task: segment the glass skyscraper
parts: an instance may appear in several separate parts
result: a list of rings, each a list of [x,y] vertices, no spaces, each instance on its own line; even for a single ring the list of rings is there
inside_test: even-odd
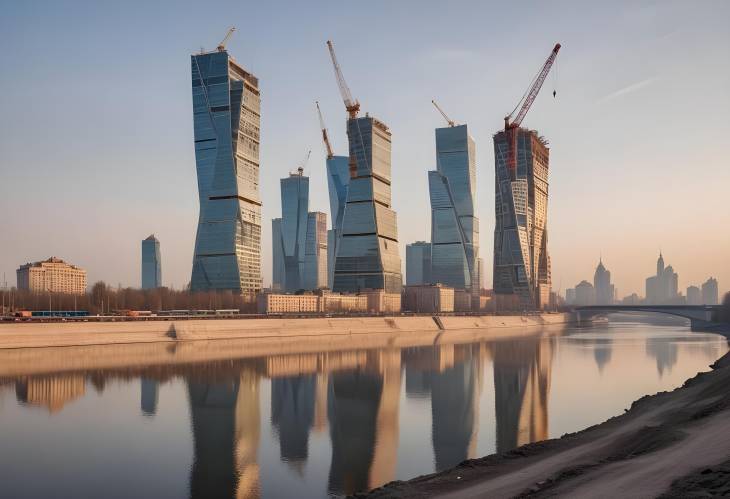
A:
[[[349,159],[347,156],[334,156],[326,160],[326,165],[330,205],[330,215],[332,222],[332,228],[328,233],[327,237],[328,253],[328,288],[333,288],[334,278],[335,258],[338,239],[341,234],[343,217],[350,178],[348,165]]]
[[[432,244],[422,241],[417,242],[406,245],[406,284],[410,286],[431,284],[431,266],[432,268],[431,256]]]
[[[195,150],[200,209],[192,269],[191,290],[227,289],[236,291],[255,292],[262,288],[260,244],[261,230],[261,202],[259,194],[260,97],[257,78],[237,64],[224,49],[214,52],[191,55]]]
[[[308,213],[309,201],[309,180],[301,168],[280,181],[281,189],[282,217],[272,222],[273,242],[273,287],[288,292],[295,292],[300,289],[311,290],[326,286],[327,253],[326,230],[326,214],[317,212]]]
[[[546,141],[534,131],[520,128],[508,131],[500,131],[494,137],[495,171],[495,205],[496,223],[495,228],[493,285],[498,304],[502,302],[523,310],[543,309],[548,306],[551,281],[550,260],[547,249],[547,217],[549,150]],[[517,134],[516,168],[510,168],[508,159],[512,132]]]
[[[333,289],[337,292],[355,292],[367,289],[382,289],[389,293],[400,293],[402,288],[401,262],[398,247],[396,214],[391,208],[391,135],[386,125],[370,116],[348,119],[347,128],[349,143],[349,169],[350,179],[342,222],[342,233],[337,244]]]
[[[161,268],[160,245],[159,241],[153,234],[142,241],[142,266],[141,279],[142,289],[152,289],[162,287],[161,272]]]
[[[464,289],[474,297],[478,297],[479,293],[477,258],[478,254],[479,227],[476,215],[476,180],[475,143],[468,133],[467,124],[436,129],[436,144],[437,170],[428,172],[430,198],[432,211],[432,223],[431,279],[434,284],[438,283],[458,289]]]

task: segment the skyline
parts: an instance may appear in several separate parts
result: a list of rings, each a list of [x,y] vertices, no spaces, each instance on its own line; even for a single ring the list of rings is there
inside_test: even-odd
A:
[[[277,179],[293,168],[306,149],[314,150],[305,173],[312,179],[311,210],[329,212],[324,151],[313,103],[319,99],[337,155],[346,150],[345,115],[323,42],[331,36],[354,95],[372,115],[388,123],[393,134],[393,204],[399,219],[400,255],[408,243],[429,238],[430,226],[418,227],[429,209],[427,171],[435,168],[433,130],[445,124],[428,102],[434,96],[456,122],[468,124],[476,142],[478,216],[481,220],[480,256],[491,261],[494,222],[492,134],[500,130],[502,118],[513,106],[553,42],[560,41],[564,47],[557,61],[557,99],[551,98],[552,75],[524,123],[551,141],[550,251],[553,262],[553,289],[562,291],[591,271],[600,253],[610,267],[620,295],[643,294],[643,282],[660,248],[680,271],[680,290],[716,275],[722,294],[730,288],[729,240],[710,228],[728,226],[730,215],[717,205],[730,178],[721,149],[729,101],[721,89],[730,85],[730,70],[716,64],[730,37],[714,14],[691,39],[684,37],[699,20],[698,13],[678,3],[662,4],[656,26],[636,7],[624,6],[622,17],[595,5],[591,17],[605,16],[605,25],[565,29],[546,23],[545,33],[498,50],[499,28],[486,38],[477,38],[473,21],[465,22],[464,39],[453,41],[438,33],[410,53],[382,50],[396,39],[406,51],[414,48],[398,33],[390,33],[370,46],[354,47],[333,12],[314,9],[306,14],[319,18],[309,29],[292,34],[304,43],[279,46],[273,41],[284,22],[268,36],[258,34],[261,28],[237,32],[227,46],[238,63],[261,78],[262,110],[261,187],[263,201],[262,266],[265,287],[271,282],[270,220],[278,216]],[[152,232],[160,235],[166,285],[183,286],[190,278],[197,209],[188,58],[202,39],[210,50],[243,12],[208,24],[171,39],[158,26],[141,29],[127,47],[98,47],[78,42],[95,28],[86,26],[57,45],[48,46],[48,24],[29,14],[24,6],[14,6],[0,25],[11,41],[2,56],[4,64],[22,46],[26,59],[1,80],[0,104],[7,111],[0,135],[3,213],[12,213],[11,206],[29,207],[26,216],[14,221],[2,216],[0,232],[11,237],[0,249],[0,270],[11,285],[18,265],[56,255],[88,270],[90,284],[101,279],[112,285],[139,286],[139,239]],[[286,65],[302,79],[301,91],[295,92],[277,66]],[[546,15],[554,22],[567,3],[555,8],[532,7],[525,15]],[[94,63],[90,65],[64,59],[72,44]],[[136,68],[142,67],[164,76],[141,85]],[[385,24],[405,19],[403,6],[394,6]],[[150,101],[134,110],[125,109],[130,100],[142,96]],[[599,41],[581,46],[580,37],[594,31]],[[411,28],[438,28],[440,21],[433,18]],[[697,109],[714,110],[697,126]],[[609,42],[606,27],[618,38],[622,30],[626,39]],[[39,141],[36,127],[40,118],[46,127]],[[140,52],[138,42],[160,41]],[[22,185],[34,187],[32,205]],[[484,282],[491,283],[491,265],[486,264]],[[54,8],[47,8],[42,20],[52,21]],[[444,65],[446,76],[432,70],[433,64]],[[728,6],[716,2],[715,11],[728,10]],[[294,135],[287,123],[299,123]],[[46,182],[32,184],[41,175]],[[505,50],[512,59],[499,57]]]

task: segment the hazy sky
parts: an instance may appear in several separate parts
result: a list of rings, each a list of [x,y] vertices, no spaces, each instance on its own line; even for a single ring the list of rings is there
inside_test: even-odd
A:
[[[227,48],[239,63],[259,77],[262,96],[261,186],[263,202],[263,269],[265,286],[271,281],[271,219],[280,215],[279,178],[295,168],[310,148],[310,209],[328,212],[324,158],[314,101],[320,101],[337,153],[346,154],[345,115],[324,41],[333,39],[348,84],[364,110],[386,122],[393,133],[393,203],[398,215],[402,259],[405,243],[428,238],[430,219],[426,171],[435,168],[434,128],[445,124],[429,102],[434,97],[455,121],[468,124],[477,144],[478,207],[487,287],[491,287],[494,217],[494,162],[491,135],[498,130],[557,41],[563,45],[553,72],[523,124],[547,136],[551,145],[548,227],[554,289],[571,287],[584,278],[591,280],[601,253],[621,295],[644,292],[644,278],[653,273],[659,248],[680,275],[680,289],[716,275],[722,292],[730,288],[730,164],[727,151],[730,109],[730,1],[558,2],[333,1],[329,2],[33,1],[5,3],[0,21],[0,269],[12,286],[18,265],[55,255],[88,269],[90,281],[140,285],[140,241],[154,231],[161,240],[163,284],[181,287],[189,281],[198,210],[193,140],[189,55],[203,47],[213,50],[231,24],[238,28]]]

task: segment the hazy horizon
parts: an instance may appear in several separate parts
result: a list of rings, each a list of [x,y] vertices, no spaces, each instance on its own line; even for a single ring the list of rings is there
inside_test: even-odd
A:
[[[726,145],[730,110],[730,67],[728,63],[730,3],[658,1],[593,4],[571,1],[523,6],[474,2],[413,4],[372,1],[367,6],[326,2],[298,4],[215,2],[216,8],[185,2],[107,4],[51,1],[7,5],[0,26],[5,49],[0,55],[4,70],[0,78],[0,175],[0,274],[13,286],[18,265],[55,256],[88,270],[89,284],[101,279],[112,285],[140,286],[141,240],[155,232],[161,243],[163,284],[180,288],[189,282],[198,212],[190,80],[190,53],[215,47],[232,24],[238,28],[228,45],[229,54],[259,78],[262,97],[261,186],[262,202],[262,270],[265,286],[271,283],[271,219],[280,215],[279,179],[298,166],[309,149],[310,211],[329,211],[324,154],[314,102],[319,100],[337,154],[346,154],[345,115],[324,41],[332,38],[347,82],[365,111],[383,120],[393,132],[392,184],[404,273],[406,243],[430,239],[427,171],[435,168],[434,128],[447,125],[429,101],[434,97],[456,123],[467,123],[476,142],[480,255],[485,261],[485,287],[491,288],[494,219],[493,138],[556,42],[563,44],[556,66],[523,124],[545,136],[551,145],[548,232],[554,290],[564,291],[584,279],[590,280],[601,256],[621,297],[635,292],[644,296],[644,279],[654,273],[659,250],[678,273],[680,291],[716,276],[722,295],[730,289],[730,209],[721,204],[730,182]]]

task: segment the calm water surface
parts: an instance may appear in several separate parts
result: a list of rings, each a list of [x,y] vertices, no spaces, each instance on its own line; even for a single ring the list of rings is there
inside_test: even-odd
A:
[[[535,336],[467,344],[328,352],[182,364],[139,363],[100,370],[74,370],[45,375],[0,378],[0,498],[109,497],[199,498],[220,497],[317,497],[340,495],[454,466],[466,458],[477,457],[581,429],[620,413],[640,396],[677,387],[729,350],[725,338],[689,332],[689,327],[614,323],[588,328],[566,330],[561,336]]]

